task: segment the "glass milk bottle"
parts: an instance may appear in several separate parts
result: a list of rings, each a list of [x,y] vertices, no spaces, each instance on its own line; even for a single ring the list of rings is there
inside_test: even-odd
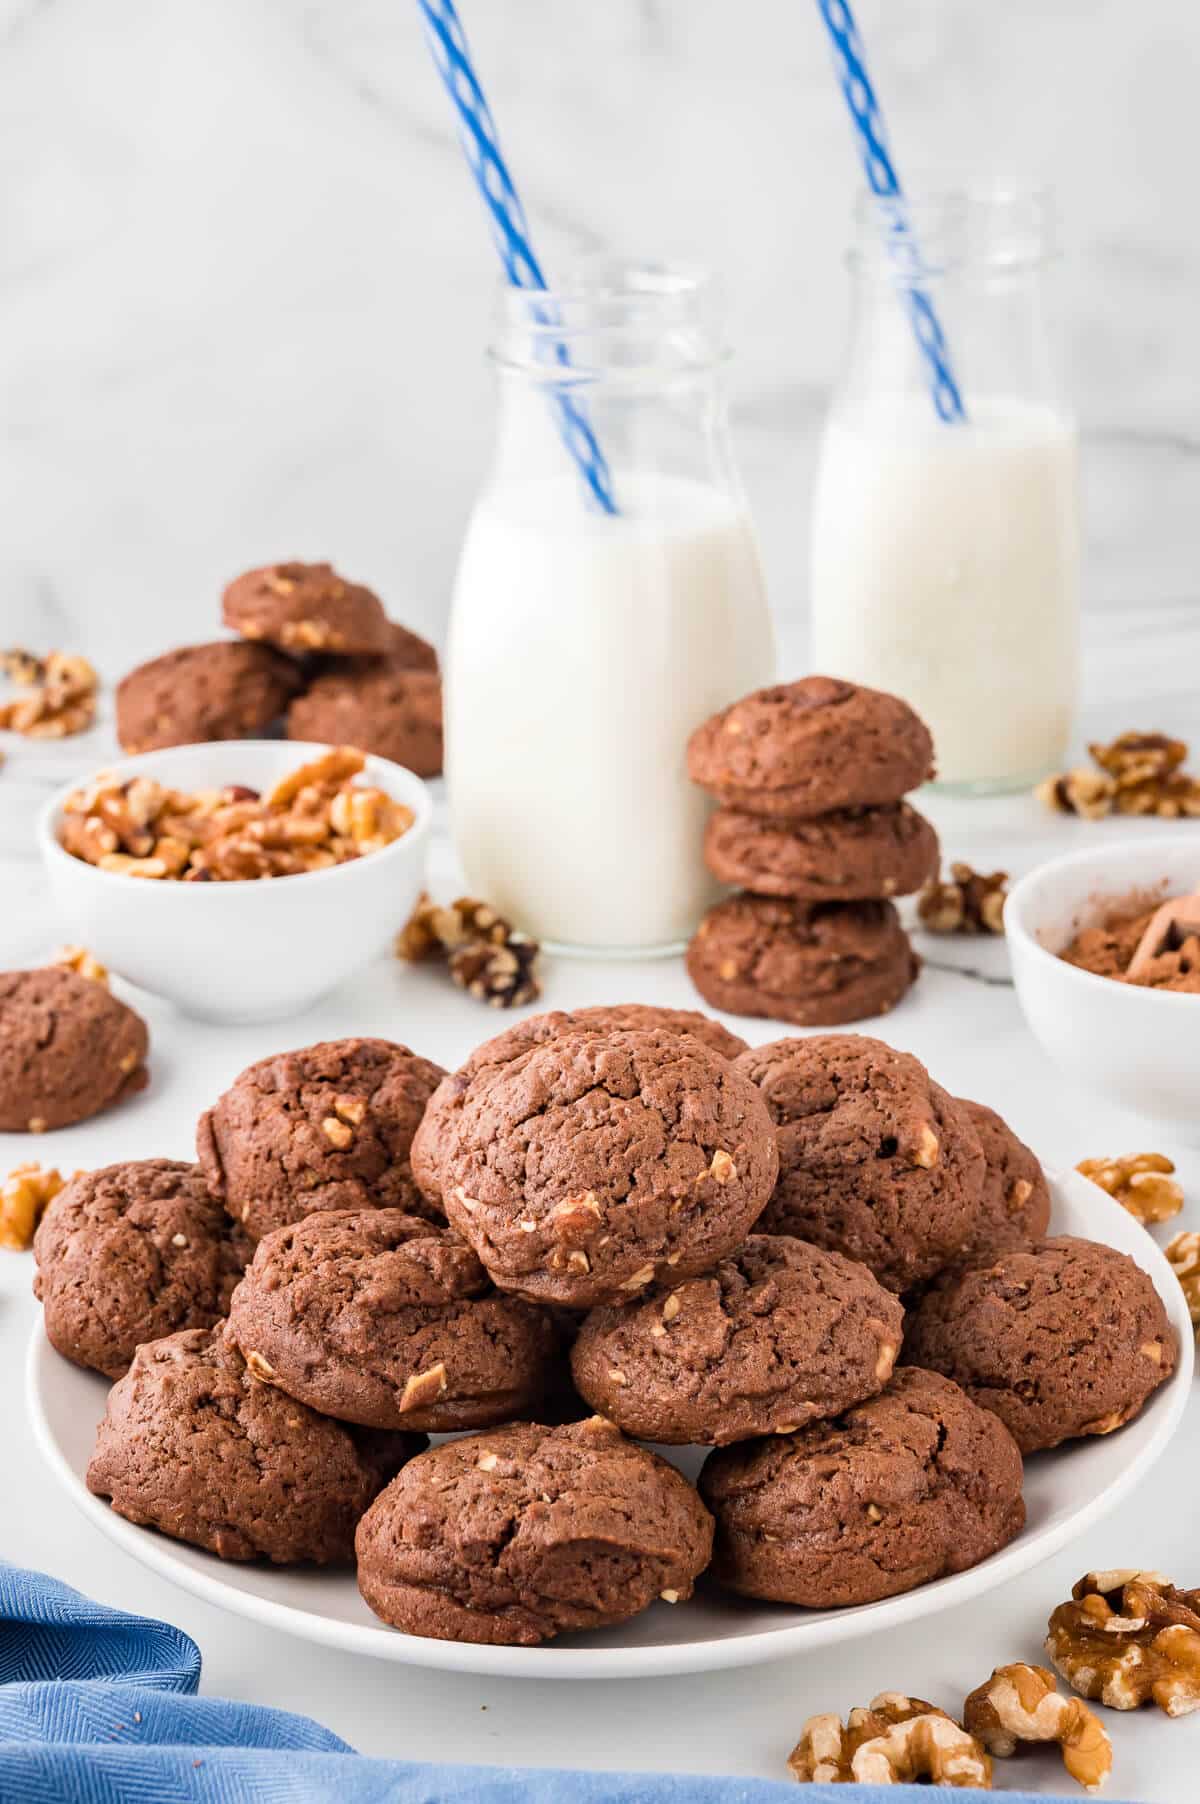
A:
[[[918,350],[909,309],[911,276],[887,247],[885,225],[868,198],[860,210],[858,241],[850,256],[854,302],[849,360],[825,428],[814,499],[811,576],[815,668],[896,692],[917,708],[933,730],[940,785],[969,794],[1023,788],[1062,763],[1077,695],[1079,651],[1079,544],[1076,430],[1058,389],[1045,318],[1043,280],[1049,252],[1049,207],[1045,194],[952,193],[909,206],[919,286],[941,324],[967,419],[945,422],[935,410],[927,364]]]
[[[454,838],[469,888],[547,944],[595,954],[634,955],[675,950],[720,890],[704,867],[700,848],[709,804],[686,777],[687,736],[711,713],[774,677],[774,645],[756,546],[729,452],[720,370],[725,357],[712,285],[694,274],[660,267],[605,268],[551,295],[504,291],[491,355],[499,386],[498,436],[492,469],[469,523],[457,575],[447,653],[446,767]],[[563,444],[563,401],[590,427],[607,466],[616,512],[601,511]]]

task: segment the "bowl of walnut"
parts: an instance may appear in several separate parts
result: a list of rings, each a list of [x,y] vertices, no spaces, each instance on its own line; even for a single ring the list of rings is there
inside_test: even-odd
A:
[[[133,756],[51,797],[39,820],[39,843],[62,927],[111,969],[197,1018],[233,1023],[270,1020],[297,1014],[385,949],[419,895],[433,807],[424,783],[400,765],[346,748],[285,741],[240,741],[184,745]]]
[[[1102,837],[1094,847],[1053,859],[1027,874],[1007,898],[1004,920],[1018,1000],[1032,1032],[1063,1074],[1115,1106],[1158,1126],[1186,1145],[1200,1141],[1200,893],[1200,838],[1190,822],[1173,836],[1114,842]]]

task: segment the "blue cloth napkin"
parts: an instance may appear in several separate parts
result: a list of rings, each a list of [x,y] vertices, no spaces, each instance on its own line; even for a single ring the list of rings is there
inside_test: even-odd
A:
[[[386,1761],[361,1757],[328,1730],[302,1716],[233,1701],[198,1697],[201,1655],[189,1637],[172,1626],[102,1606],[49,1576],[0,1563],[0,1801],[4,1804],[302,1804],[331,1799],[340,1804],[602,1804],[795,1804],[905,1804],[922,1804],[931,1794],[919,1787],[809,1787],[801,1795],[791,1783],[686,1775],[592,1773]]]

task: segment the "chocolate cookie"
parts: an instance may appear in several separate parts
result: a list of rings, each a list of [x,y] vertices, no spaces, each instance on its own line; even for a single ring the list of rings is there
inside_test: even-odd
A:
[[[755,692],[710,718],[692,734],[687,752],[689,776],[724,804],[749,813],[803,819],[837,810],[894,803],[933,774],[933,745],[928,729],[907,703],[894,696],[837,679],[817,675]]]
[[[925,1281],[963,1254],[977,1223],[986,1165],[979,1135],[963,1111],[916,1059],[866,1035],[838,1035],[783,1039],[750,1050],[735,1062],[735,1069],[758,1085],[777,1129],[780,1163],[779,1183],[759,1223],[761,1232],[794,1235],[860,1260],[886,1287],[900,1292]]]
[[[699,993],[714,1007],[742,1016],[764,1017],[803,1026],[835,1025],[886,1013],[906,994],[920,967],[893,905],[887,901],[809,902],[761,897],[742,893],[719,903],[704,916],[686,952],[686,968]]]
[[[341,578],[328,563],[287,562],[250,570],[229,583],[223,594],[223,622],[249,640],[267,642],[294,653],[384,654],[394,642],[382,604],[372,590]]]
[[[724,1059],[731,1060],[747,1049],[747,1043],[710,1017],[698,1011],[629,1003],[593,1006],[569,1011],[551,1011],[528,1017],[477,1047],[458,1070],[445,1078],[433,1094],[413,1142],[411,1157],[414,1177],[424,1196],[441,1209],[442,1186],[439,1172],[453,1127],[474,1074],[483,1068],[509,1064],[526,1052],[571,1031],[606,1033],[615,1028],[653,1029],[690,1034]]]
[[[198,1156],[210,1190],[255,1241],[270,1231],[318,1211],[395,1206],[423,1216],[430,1213],[413,1181],[409,1159],[412,1138],[426,1103],[444,1073],[441,1068],[398,1044],[374,1038],[347,1038],[275,1055],[250,1066],[200,1120],[197,1131]]]
[[[585,1309],[599,1303],[628,1303],[657,1280],[695,1276],[740,1245],[770,1195],[777,1168],[775,1136],[765,1107],[753,1084],[694,1039],[661,1030],[566,1033],[506,1065],[484,1068],[468,1086],[442,1169],[445,1208],[451,1222],[473,1246],[499,1287],[539,1300]]]
[[[352,746],[403,765],[423,778],[441,774],[443,759],[442,690],[436,671],[414,669],[387,658],[345,660],[343,666],[318,677],[305,694],[298,696],[288,709],[287,730],[290,739]]]
[[[929,822],[906,802],[873,808],[843,810],[808,820],[765,817],[727,807],[716,810],[708,820],[704,844],[705,862],[716,877],[759,895],[818,901],[886,898],[915,892],[939,872],[939,839]]]
[[[60,966],[0,974],[0,1131],[37,1132],[64,1127],[93,1116],[117,1100],[145,1087],[148,1031],[142,1018],[114,997],[105,985]]]
[[[410,1463],[364,1515],[356,1536],[359,1587],[368,1605],[385,1621],[413,1635],[469,1642],[530,1646],[566,1632],[600,1628],[629,1619],[660,1597],[673,1604],[689,1597],[711,1554],[712,1524],[693,1487],[667,1462],[627,1441],[609,1421],[595,1417],[558,1428],[522,1423],[444,1443]]]
[[[225,1316],[248,1250],[219,1203],[211,1198],[197,1165],[153,1158],[78,1173],[51,1202],[36,1232],[34,1293],[43,1303],[46,1334],[56,1349],[71,1361],[118,1379],[128,1368],[138,1345],[186,1328],[208,1328]]]
[[[579,1392],[630,1436],[670,1444],[722,1444],[761,1435],[789,1433],[811,1419],[834,1415],[884,1388],[901,1346],[903,1308],[859,1263],[788,1237],[755,1235],[706,1275],[656,1290],[629,1307],[595,1309],[585,1319],[571,1352],[571,1369]]]
[[[234,1297],[229,1328],[254,1373],[325,1414],[369,1426],[442,1432],[489,1426],[529,1412],[544,1390],[557,1339],[546,1314],[520,1299],[496,1293],[477,1257],[456,1235],[392,1208],[318,1213],[266,1236]]]
[[[821,1609],[852,1606],[879,1600],[975,1565],[1010,1541],[1025,1524],[1021,1456],[998,1418],[975,1406],[954,1384],[929,1372],[902,1367],[882,1393],[830,1422],[815,1422],[795,1434],[718,1449],[710,1455],[700,1475],[699,1490],[717,1520],[712,1576],[744,1595]]]
[[[136,753],[181,744],[230,740],[261,735],[281,714],[302,683],[296,663],[266,646],[239,640],[180,647],[134,669],[118,685],[116,693],[116,733],[124,751]]]
[[[997,1113],[985,1105],[959,1098],[956,1102],[975,1128],[985,1152],[985,1175],[977,1222],[964,1257],[969,1264],[991,1259],[1005,1250],[1044,1236],[1049,1225],[1051,1201],[1047,1180],[1037,1156],[1023,1143]]]
[[[1056,1236],[1004,1253],[987,1265],[948,1274],[926,1294],[907,1324],[904,1359],[944,1373],[1006,1424],[1023,1452],[1030,1453],[1079,1436],[1108,1433],[1132,1419],[1175,1367],[1178,1346],[1161,1300],[1150,1278],[1128,1256],[1102,1244],[1068,1236]]]
[[[221,1325],[214,1329],[191,1329],[139,1346],[130,1370],[111,1391],[87,1474],[87,1487],[127,1519],[239,1562],[262,1557],[279,1564],[346,1562],[352,1558],[355,1525],[385,1481],[386,1473],[426,1444],[418,1435],[358,1443],[349,1429],[323,1417],[252,1375]]]

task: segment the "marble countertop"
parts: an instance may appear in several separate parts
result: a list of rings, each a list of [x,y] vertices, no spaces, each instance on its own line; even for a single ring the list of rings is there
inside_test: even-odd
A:
[[[20,1479],[0,1490],[0,1545],[9,1559],[47,1568],[100,1598],[178,1622],[198,1639],[205,1656],[205,1689],[314,1714],[364,1752],[425,1759],[452,1750],[464,1760],[783,1775],[783,1760],[809,1712],[860,1703],[882,1688],[902,1688],[950,1705],[996,1661],[1038,1657],[1041,1628],[1052,1605],[1088,1567],[1146,1565],[1197,1582],[1191,1502],[1199,1476],[1200,1403],[1192,1403],[1181,1434],[1146,1484],[1074,1548],[984,1601],[950,1611],[937,1620],[823,1651],[819,1663],[794,1660],[741,1672],[632,1684],[515,1683],[403,1670],[324,1650],[239,1622],[154,1576],[96,1534],[54,1484],[33,1448],[19,1386],[24,1345],[35,1322],[28,1257],[0,1254],[0,1356],[9,1377],[0,1394],[7,1471]],[[388,1034],[452,1065],[495,1024],[433,974],[388,964],[367,969],[303,1018],[277,1027],[221,1029],[186,1021],[152,998],[136,997],[152,1028],[152,1085],[116,1112],[37,1142],[0,1134],[0,1170],[30,1155],[71,1169],[131,1156],[189,1156],[194,1116],[250,1060],[290,1043],[352,1032]],[[950,1088],[996,1105],[1050,1166],[1141,1146],[1142,1129],[1064,1083],[1029,1037],[1016,1006],[1003,943],[922,940],[928,967],[912,995],[882,1024],[863,1024],[921,1057]],[[1107,614],[1089,623],[1084,740],[1130,728],[1161,729],[1200,741],[1200,695],[1194,685],[1200,626],[1183,606]],[[53,785],[101,766],[114,750],[104,721],[86,738],[50,746],[4,739],[8,760],[0,775],[0,967],[37,961],[61,942],[31,843],[31,818]],[[934,796],[925,801],[949,856],[1018,874],[1071,843],[1149,832],[1200,834],[1200,823],[1078,822],[1047,814],[1029,796],[970,803]],[[1200,1717],[1173,1723],[1148,1711],[1111,1720],[1117,1754],[1111,1794],[1149,1804],[1190,1804],[1200,1746]],[[548,961],[544,1003],[554,1007],[630,998],[689,1006],[695,1001],[679,962],[604,964]],[[1163,1146],[1178,1159],[1188,1198],[1183,1224],[1200,1227],[1200,1156]],[[1021,1763],[1020,1781],[1048,1793],[1062,1788],[1057,1760],[1039,1755]],[[435,844],[431,874],[435,887],[453,882],[445,838]],[[763,1022],[736,1024],[754,1041],[779,1031]]]

